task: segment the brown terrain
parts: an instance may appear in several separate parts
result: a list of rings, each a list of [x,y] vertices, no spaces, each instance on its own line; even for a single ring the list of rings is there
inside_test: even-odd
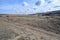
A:
[[[5,14],[7,15],[5,15],[1,14],[0,17],[0,40],[60,40],[60,16],[45,16],[31,15],[12,15],[14,14],[10,15]]]

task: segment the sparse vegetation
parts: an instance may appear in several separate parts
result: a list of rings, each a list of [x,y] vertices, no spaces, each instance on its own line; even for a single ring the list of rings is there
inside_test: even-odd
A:
[[[24,36],[19,38],[19,39],[16,40],[48,40],[50,38],[50,36],[53,37],[53,38],[50,39],[52,39],[55,40],[56,39],[59,40],[59,38],[58,37],[54,37],[54,36],[48,35],[48,33],[47,34],[43,32],[40,32],[41,29],[48,32],[51,32],[58,35],[60,35],[60,16],[34,16],[32,15],[32,16],[28,16],[27,14],[26,16],[24,15],[24,16],[17,16],[17,15],[14,16],[12,15],[11,17],[10,15],[3,15],[3,17],[2,16],[0,17],[0,40],[9,40],[9,39],[13,39],[19,35],[24,35]],[[49,38],[47,39],[42,36],[45,36],[48,37],[49,36]],[[39,31],[36,31],[37,30],[40,29]],[[27,37],[23,37],[27,35]],[[28,37],[28,36],[31,36],[31,37]],[[32,29],[30,27],[32,27]],[[36,28],[35,30],[34,28]],[[33,29],[33,30],[32,30]],[[41,34],[40,34],[41,33]],[[25,35],[24,35],[25,34]],[[32,38],[33,38],[33,39]],[[37,38],[37,39],[36,39]]]
[[[30,38],[28,37],[22,37],[17,40],[30,40]]]

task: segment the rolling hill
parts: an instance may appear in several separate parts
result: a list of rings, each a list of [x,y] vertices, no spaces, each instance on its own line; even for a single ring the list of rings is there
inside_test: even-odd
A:
[[[60,16],[60,11],[52,11],[54,12],[44,13],[40,13],[34,14],[24,15],[10,14],[0,14],[0,40],[60,40],[60,18],[59,14]]]

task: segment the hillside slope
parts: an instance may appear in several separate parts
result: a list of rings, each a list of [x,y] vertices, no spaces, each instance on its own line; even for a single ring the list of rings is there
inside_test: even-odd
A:
[[[50,17],[52,16],[35,16],[21,15],[23,16],[19,15],[0,15],[0,40],[60,40],[60,17],[58,16]]]

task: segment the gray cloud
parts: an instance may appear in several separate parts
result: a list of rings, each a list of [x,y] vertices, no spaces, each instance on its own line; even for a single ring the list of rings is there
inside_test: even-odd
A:
[[[42,1],[38,1],[35,3],[36,6],[40,6],[41,2]]]
[[[50,0],[45,0],[45,2],[49,3],[53,2]]]

